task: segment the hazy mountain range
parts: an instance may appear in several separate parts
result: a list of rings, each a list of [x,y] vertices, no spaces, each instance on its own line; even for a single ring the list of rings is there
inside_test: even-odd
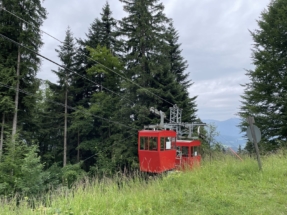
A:
[[[219,132],[219,136],[216,137],[216,140],[222,144],[227,147],[231,147],[232,149],[237,150],[240,144],[243,149],[245,147],[246,141],[246,140],[243,133],[240,133],[240,129],[238,126],[241,120],[242,119],[236,118],[230,118],[230,119],[223,121],[214,120],[210,119],[202,120],[204,123],[211,124],[216,126],[216,130]]]

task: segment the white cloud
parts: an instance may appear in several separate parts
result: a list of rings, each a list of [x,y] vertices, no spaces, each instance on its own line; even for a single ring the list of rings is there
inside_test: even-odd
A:
[[[198,95],[197,103],[199,111],[198,112],[198,116],[202,119],[206,119],[225,120],[232,117],[235,117],[239,109],[241,100],[240,95],[242,95],[244,88],[239,85],[245,83],[249,80],[244,76],[239,73],[235,75],[230,76],[223,78],[221,78],[210,80],[199,81],[192,86],[189,90],[191,96]]]
[[[182,43],[183,55],[189,64],[188,72],[190,73],[190,77],[195,84],[190,89],[191,95],[198,95],[197,103],[199,111],[198,114],[201,118],[221,119],[226,119],[232,117],[238,112],[240,96],[244,89],[238,84],[247,82],[244,69],[248,69],[253,68],[251,58],[251,50],[252,39],[248,30],[253,30],[257,28],[256,19],[259,19],[260,14],[267,6],[270,0],[255,0],[251,1],[243,0],[222,0],[218,1],[210,0],[161,0],[166,7],[165,12],[168,17],[173,19],[175,28],[178,30],[180,37],[179,42]],[[75,37],[80,38],[84,38],[91,24],[95,18],[100,17],[100,13],[106,1],[99,1],[87,0],[83,1],[75,0],[62,0],[60,1],[44,1],[44,5],[49,13],[48,18],[44,23],[42,29],[62,40],[64,39],[67,27],[70,26]],[[45,35],[43,38],[45,43],[41,51],[42,54],[57,62],[60,62],[54,49],[58,48],[59,43]],[[58,67],[43,60],[43,65],[38,75],[41,78],[56,81],[56,76],[50,71]],[[123,4],[116,0],[108,0],[115,19],[119,19],[127,15],[123,10]]]

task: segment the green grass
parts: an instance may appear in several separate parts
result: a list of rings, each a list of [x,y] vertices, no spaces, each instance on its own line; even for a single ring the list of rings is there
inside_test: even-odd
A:
[[[162,214],[169,215],[174,214],[178,215],[203,214],[208,214],[212,215],[221,214],[257,214],[287,214],[287,157],[281,154],[283,153],[262,158],[263,167],[263,171],[259,173],[256,159],[245,158],[243,162],[232,157],[226,156],[211,162],[207,161],[203,162],[201,167],[193,171],[188,172],[172,173],[160,179],[151,180],[147,183],[139,179],[130,180],[124,180],[122,186],[119,187],[115,180],[106,179],[105,181],[100,183],[95,180],[92,182],[83,182],[76,186],[75,190],[64,190],[54,191],[52,197],[47,197],[44,201],[47,206],[37,203],[33,211],[27,204],[28,199],[23,199],[17,208],[13,200],[9,202],[4,199],[0,200],[0,215],[13,214],[29,215],[32,214],[60,214],[89,215],[100,214],[106,215],[113,214]]]

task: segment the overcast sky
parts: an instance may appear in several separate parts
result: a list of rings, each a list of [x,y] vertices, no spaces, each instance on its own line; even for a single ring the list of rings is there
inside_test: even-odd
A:
[[[256,20],[258,20],[262,11],[266,8],[271,0],[169,0],[162,0],[165,7],[165,14],[174,20],[174,25],[179,33],[183,57],[188,61],[189,66],[187,70],[190,74],[190,79],[195,83],[189,88],[190,96],[197,95],[198,115],[201,119],[207,119],[224,120],[236,117],[240,104],[240,96],[243,92],[243,88],[239,85],[248,82],[248,78],[245,75],[245,69],[252,69],[251,50],[253,41],[248,30],[252,31],[257,28]],[[64,41],[66,28],[70,26],[73,33],[76,38],[84,38],[91,24],[98,17],[106,0],[44,0],[43,6],[48,10],[48,17],[41,29]],[[45,55],[57,62],[60,62],[54,50],[61,44],[50,37],[43,35],[44,45],[41,50],[41,54]],[[56,76],[50,70],[58,68],[51,63],[43,60],[41,70],[37,76],[43,79],[57,80]],[[127,15],[123,10],[123,4],[116,0],[108,0],[115,19],[120,19]]]

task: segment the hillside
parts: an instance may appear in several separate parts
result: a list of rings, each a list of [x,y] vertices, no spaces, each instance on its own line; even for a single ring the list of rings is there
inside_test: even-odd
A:
[[[71,214],[83,215],[86,214],[103,214],[107,215],[134,214],[163,214],[176,215],[205,214],[209,215],[220,214],[231,214],[236,215],[249,214],[286,214],[287,209],[286,202],[287,189],[286,184],[286,172],[287,158],[283,153],[262,158],[263,166],[263,171],[259,173],[257,164],[255,159],[245,158],[243,162],[228,156],[221,157],[221,160],[207,161],[202,163],[202,167],[189,172],[172,173],[161,178],[151,179],[147,181],[141,180],[137,177],[132,180],[124,177],[119,177],[113,180],[106,179],[105,182],[84,182],[78,185],[72,190],[60,190],[45,198],[44,205],[36,201],[34,211],[27,206],[28,199],[21,200],[17,208],[12,200],[10,203],[6,200],[0,200],[1,208],[1,215],[19,214],[24,215],[39,214]]]
[[[228,147],[230,147],[237,151],[238,148],[240,144],[243,149],[245,147],[246,141],[243,133],[241,133],[240,129],[238,126],[240,122],[240,118],[230,118],[230,119],[223,121],[208,119],[202,121],[208,124],[212,124],[216,126],[219,133],[219,136],[216,137],[216,140],[224,145]]]

